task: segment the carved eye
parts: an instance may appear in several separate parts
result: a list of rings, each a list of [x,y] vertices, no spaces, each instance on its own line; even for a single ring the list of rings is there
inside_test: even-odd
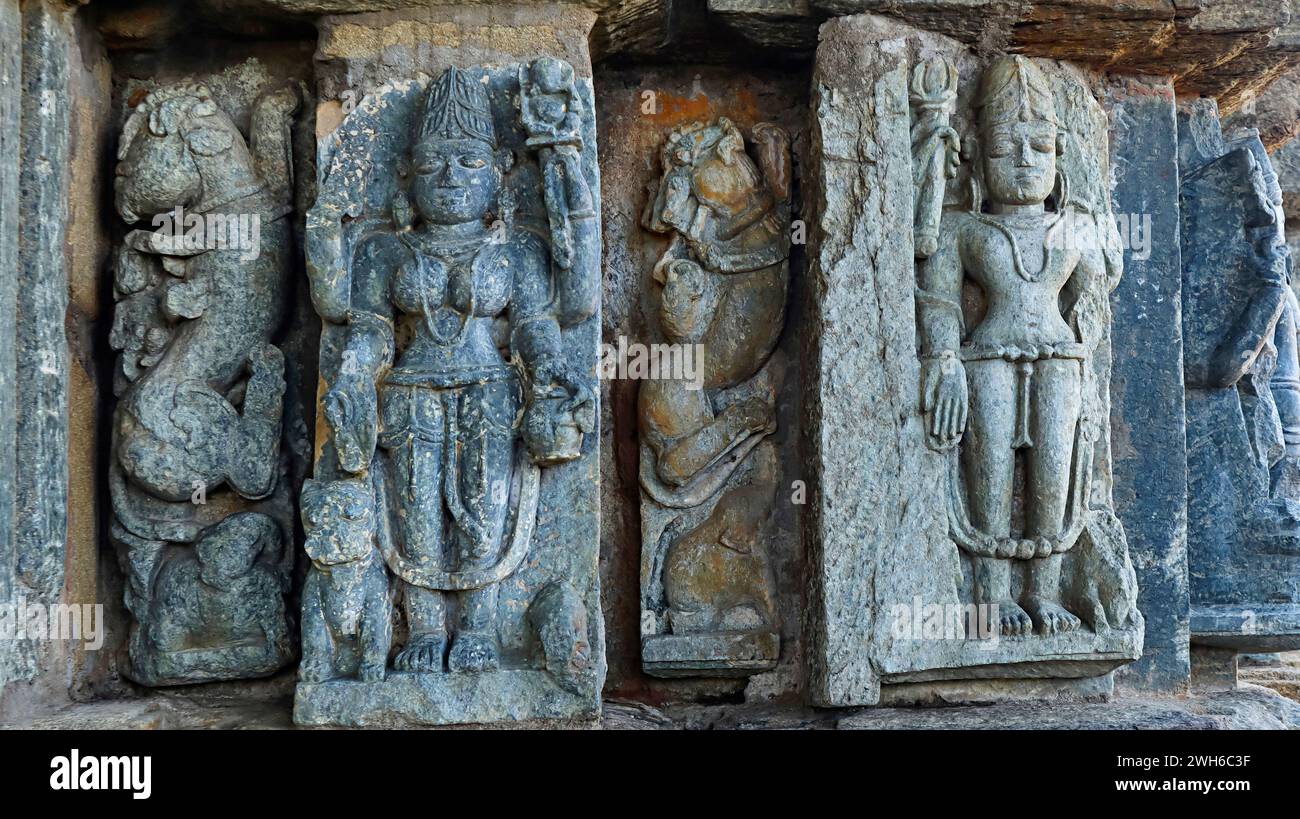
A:
[[[366,517],[367,509],[365,505],[360,503],[352,503],[344,506],[342,511],[345,518],[351,521],[361,521]]]
[[[464,167],[470,169],[480,169],[485,167],[487,163],[482,158],[474,157],[462,157],[460,160],[460,164]]]
[[[415,169],[415,172],[420,175],[430,175],[441,171],[445,164],[443,161],[435,159],[420,163]]]
[[[1054,138],[1042,137],[1034,139],[1031,144],[1034,150],[1040,153],[1054,153],[1056,147]]]
[[[1003,158],[1011,155],[1015,147],[1010,140],[1004,139],[996,139],[991,144],[988,152],[990,157],[997,158]]]

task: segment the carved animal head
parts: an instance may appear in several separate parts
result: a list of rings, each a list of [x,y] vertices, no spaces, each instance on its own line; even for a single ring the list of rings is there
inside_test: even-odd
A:
[[[375,511],[372,491],[366,477],[328,481],[309,479],[304,483],[301,495],[301,514],[306,536],[305,549],[314,563],[326,567],[350,563],[363,559],[372,552],[375,529]]]
[[[744,136],[728,118],[721,118],[715,123],[692,123],[673,130],[668,137],[660,155],[663,172],[656,196],[643,221],[646,228],[656,232],[676,231],[689,235],[699,205],[707,207],[725,222],[740,214],[766,205],[770,210],[770,194],[756,165],[745,151]]]
[[[248,512],[232,515],[211,527],[202,534],[195,550],[201,567],[201,577],[205,584],[218,588],[225,588],[233,581],[247,574],[264,554],[273,562],[278,556],[281,544],[281,530],[274,520],[265,514]]]
[[[258,183],[251,155],[242,135],[226,113],[219,108],[206,88],[194,84],[165,87],[147,95],[126,121],[119,147],[115,184],[115,203],[121,217],[130,223],[180,207],[199,212],[253,190]]]

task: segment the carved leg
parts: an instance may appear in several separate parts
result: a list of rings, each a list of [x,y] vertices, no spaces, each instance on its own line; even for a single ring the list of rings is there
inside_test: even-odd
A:
[[[246,497],[259,498],[268,495],[274,487],[279,465],[278,457],[285,386],[283,353],[273,345],[265,344],[250,351],[248,358],[249,375],[237,433],[234,437],[234,451],[229,453],[228,481],[235,490]]]
[[[774,431],[775,425],[775,408],[756,396],[727,407],[713,422],[691,434],[679,439],[661,452],[657,470],[664,483],[680,486],[687,483],[731,448],[751,434]]]
[[[335,648],[333,639],[325,619],[320,592],[320,574],[313,568],[308,575],[303,592],[303,613],[301,626],[302,660],[299,670],[299,677],[303,682],[314,683],[325,681],[334,678]]]
[[[489,567],[499,558],[509,506],[509,487],[511,482],[516,434],[513,427],[517,404],[514,385],[505,381],[466,389],[460,395],[457,418],[459,456],[456,460],[456,474],[447,476],[448,490],[457,496],[448,500],[449,507],[458,508],[453,535],[456,552],[461,570]],[[457,627],[448,661],[451,671],[487,671],[499,667],[499,651],[496,639],[497,586],[493,585],[460,593],[458,599]]]
[[[499,652],[496,641],[495,628],[498,585],[492,584],[486,587],[458,594],[458,617],[457,630],[449,658],[449,670],[474,672],[494,670],[499,667]]]
[[[445,594],[441,592],[404,584],[404,608],[410,633],[406,644],[393,661],[395,670],[422,673],[441,672],[443,668],[443,659],[447,643]]]
[[[964,481],[973,523],[982,531],[994,537],[1005,538],[1010,534],[1014,469],[1014,451],[1011,447],[1015,424],[1015,368],[1010,364],[1000,360],[967,362],[966,366],[970,397],[969,422],[961,453]],[[997,605],[1001,634],[1009,636],[1018,636],[1032,632],[1032,620],[1011,597],[1009,561],[995,558],[973,558],[975,577],[975,600],[978,605]]]
[[[394,430],[419,418],[423,422],[418,430],[408,429],[407,439],[386,443],[389,448],[388,464],[394,490],[389,496],[389,502],[397,508],[394,517],[397,542],[409,558],[439,564],[443,559],[445,513],[442,501],[445,459],[442,397],[440,393],[421,389],[389,389],[383,396],[384,419]],[[403,604],[409,630],[407,643],[394,659],[395,670],[423,673],[441,672],[448,640],[445,593],[403,583]]]
[[[1026,537],[1054,539],[1060,535],[1064,526],[1070,490],[1075,439],[1081,401],[1080,392],[1081,381],[1080,362],[1066,359],[1050,359],[1037,362],[1035,368],[1030,427],[1034,444],[1028,451],[1027,482]],[[1061,554],[1028,562],[1024,602],[1040,633],[1051,634],[1072,631],[1080,625],[1079,618],[1062,607],[1060,586]]]

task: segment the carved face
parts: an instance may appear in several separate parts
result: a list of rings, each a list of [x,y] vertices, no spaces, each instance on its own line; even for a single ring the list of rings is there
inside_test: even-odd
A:
[[[374,528],[374,514],[372,498],[369,488],[363,479],[346,479],[327,482],[309,480],[304,483],[301,499],[302,519],[306,536],[305,548],[312,561],[325,566],[334,566],[360,560],[370,553]]]
[[[134,223],[141,218],[168,211],[179,205],[185,207],[199,200],[203,192],[202,178],[184,138],[175,132],[162,136],[155,135],[144,128],[135,135],[121,162],[117,165],[115,183],[115,206],[125,222]]]
[[[501,171],[494,153],[488,145],[478,140],[431,140],[418,144],[413,153],[414,178],[411,190],[414,203],[421,216],[430,223],[444,225],[462,224],[480,219],[495,206],[501,182]]]
[[[279,529],[268,516],[257,513],[243,513],[229,517],[205,532],[197,547],[197,556],[201,565],[201,577],[206,584],[219,588],[225,587],[232,581],[249,573],[259,556],[273,546],[278,549]]]
[[[1056,167],[1056,129],[1047,121],[1016,121],[995,126],[984,134],[984,177],[989,197],[995,202],[1012,205],[1028,205],[1042,203],[1050,196],[1055,185]]]
[[[1283,207],[1283,197],[1278,177],[1262,143],[1256,138],[1249,141],[1247,145],[1255,159],[1250,193],[1246,202],[1247,231],[1254,245],[1257,263],[1262,273],[1271,278],[1283,277],[1290,279],[1291,257],[1285,234],[1285,213]]]

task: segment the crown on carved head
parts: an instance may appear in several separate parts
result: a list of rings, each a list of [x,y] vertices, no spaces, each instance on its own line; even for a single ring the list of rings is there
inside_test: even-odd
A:
[[[432,140],[454,140],[469,139],[481,141],[494,148],[497,144],[490,105],[485,85],[454,66],[450,66],[429,89],[417,134],[417,142]]]

